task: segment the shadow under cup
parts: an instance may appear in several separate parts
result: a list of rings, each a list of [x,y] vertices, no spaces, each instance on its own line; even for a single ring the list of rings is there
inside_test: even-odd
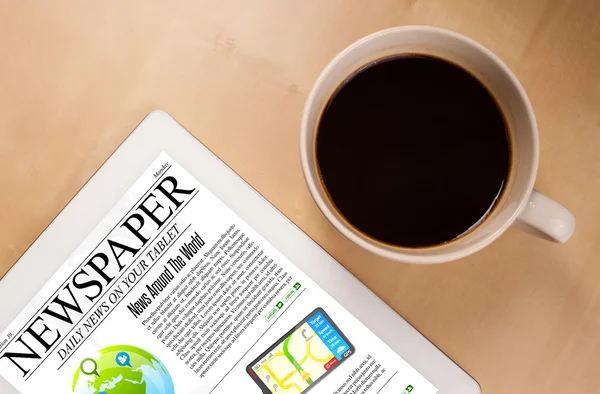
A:
[[[471,39],[446,30],[429,27],[412,26],[385,30],[366,37],[345,49],[326,67],[314,85],[305,106],[301,134],[301,156],[304,173],[310,190],[318,206],[330,222],[345,236],[360,246],[382,256],[395,260],[408,262],[433,263],[453,260],[471,254],[489,244],[512,224],[527,202],[533,188],[538,160],[538,138],[536,122],[529,100],[517,79],[503,62],[487,49]],[[506,121],[511,147],[511,164],[503,192],[491,211],[482,221],[471,230],[458,238],[439,245],[413,248],[385,244],[360,232],[349,223],[333,205],[321,183],[315,152],[317,130],[322,112],[333,93],[350,76],[363,67],[379,59],[405,54],[418,54],[434,56],[456,64],[467,70],[488,88],[498,103]]]

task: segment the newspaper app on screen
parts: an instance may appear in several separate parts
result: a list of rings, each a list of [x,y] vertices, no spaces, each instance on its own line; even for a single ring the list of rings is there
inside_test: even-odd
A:
[[[432,394],[438,392],[435,387],[301,271],[167,154],[163,151],[0,336],[0,374],[21,393],[132,394],[251,393],[396,394],[401,393]]]

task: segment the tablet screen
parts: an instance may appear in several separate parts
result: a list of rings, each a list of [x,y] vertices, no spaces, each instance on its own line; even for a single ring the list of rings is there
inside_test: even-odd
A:
[[[164,151],[148,167],[115,206],[62,265],[34,298],[0,336],[0,374],[23,393],[126,394],[258,394],[262,393],[385,394],[433,394],[438,391],[426,378],[409,364],[195,177]]]

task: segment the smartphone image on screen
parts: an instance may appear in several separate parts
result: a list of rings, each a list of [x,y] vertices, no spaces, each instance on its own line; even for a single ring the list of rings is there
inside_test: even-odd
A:
[[[247,366],[246,370],[250,376],[265,394],[274,393],[305,393],[321,381],[356,351],[354,347],[323,309],[317,308]]]

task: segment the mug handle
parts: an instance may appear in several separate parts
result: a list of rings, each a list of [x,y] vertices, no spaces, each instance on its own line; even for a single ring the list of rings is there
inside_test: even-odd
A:
[[[554,241],[562,243],[566,242],[574,232],[575,226],[575,219],[572,213],[563,206],[538,191],[533,190],[528,203],[518,217],[518,221],[537,230],[535,234],[544,238],[550,237]],[[522,225],[517,227],[524,229]]]

